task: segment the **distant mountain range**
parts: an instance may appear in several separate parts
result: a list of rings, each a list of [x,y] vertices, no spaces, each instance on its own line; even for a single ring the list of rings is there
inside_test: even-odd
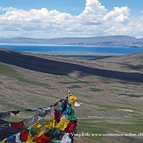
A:
[[[121,35],[117,35],[115,36],[103,36],[95,37],[79,38],[75,37],[71,38],[61,38],[45,39],[27,38],[20,38],[22,37],[14,38],[0,38],[0,44],[35,44],[52,45],[87,45],[104,46],[113,46],[130,47],[143,47],[143,38],[139,39],[134,37]]]

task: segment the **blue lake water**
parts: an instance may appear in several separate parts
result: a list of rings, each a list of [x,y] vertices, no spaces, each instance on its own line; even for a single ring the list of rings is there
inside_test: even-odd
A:
[[[39,46],[27,45],[0,45],[0,47],[5,48],[12,50],[22,51],[27,52],[36,52],[41,53],[58,54],[67,54],[72,55],[76,54],[83,55],[113,55],[126,54],[143,53],[143,48],[119,47],[104,47],[88,46],[43,46],[37,45]]]

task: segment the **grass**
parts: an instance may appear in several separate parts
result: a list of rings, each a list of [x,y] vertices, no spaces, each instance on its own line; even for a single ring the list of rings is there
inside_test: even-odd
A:
[[[78,133],[88,133],[92,134],[97,133],[101,133],[128,132],[134,133],[135,132],[143,132],[143,118],[141,118],[142,110],[137,111],[137,108],[141,108],[141,103],[139,102],[139,98],[133,99],[133,102],[129,102],[132,104],[127,105],[128,101],[132,101],[122,97],[119,98],[115,96],[115,100],[107,101],[103,97],[103,104],[101,101],[102,97],[94,95],[95,92],[101,92],[103,91],[108,94],[113,92],[114,96],[124,89],[125,91],[122,92],[127,94],[127,96],[133,97],[140,96],[139,93],[142,88],[142,84],[135,84],[127,83],[121,83],[114,79],[110,79],[103,77],[97,76],[93,77],[92,82],[88,81],[88,77],[85,77],[86,80],[82,80],[83,78],[77,75],[78,73],[72,76],[67,75],[65,76],[50,76],[50,80],[53,77],[52,81],[48,82],[48,79],[45,84],[40,81],[40,76],[36,77],[38,78],[32,77],[36,75],[32,73],[31,78],[27,78],[24,72],[20,73],[20,70],[14,66],[0,63],[0,76],[10,77],[11,82],[17,80],[11,87],[5,86],[5,78],[1,78],[0,84],[4,84],[1,89],[1,94],[0,102],[2,109],[19,109],[24,110],[24,106],[34,106],[36,107],[42,104],[46,104],[55,101],[59,99],[59,95],[58,91],[62,92],[61,87],[70,88],[79,88],[76,93],[79,98],[83,104],[80,109],[76,109],[77,114],[80,118],[84,118],[86,119],[78,119]],[[37,89],[37,86],[43,87],[51,89],[52,83],[54,81],[54,86],[56,82],[58,82],[56,86],[57,90],[55,93],[47,93],[52,95],[50,96],[46,94],[46,90],[44,91],[40,88],[41,93],[39,94],[32,90],[29,91],[29,88],[23,91],[23,93],[19,90],[15,92],[15,85],[22,83],[23,89],[27,86],[32,85],[33,89]],[[120,108],[124,108],[122,107],[128,108],[127,107],[131,108],[136,109],[133,113],[127,113],[121,110],[121,111],[116,109]],[[95,141],[89,143],[94,143],[99,140],[103,143],[102,139],[106,139],[103,137],[86,137],[86,139],[92,139]],[[107,88],[102,89],[103,85],[108,83],[115,86],[117,85],[122,87]],[[94,116],[104,117],[100,119],[95,117],[97,119],[90,118],[92,119],[85,118],[89,115]],[[134,95],[133,95],[132,91],[136,89],[140,91]],[[20,114],[20,117],[28,118],[24,116],[28,113],[22,113],[22,117]],[[96,101],[91,97],[96,97]],[[139,115],[135,114],[135,112],[141,114]],[[86,142],[83,137],[83,142]],[[46,78],[49,75],[45,75]],[[98,86],[98,82],[101,83]],[[126,102],[120,102],[124,100]],[[93,81],[95,77],[95,82]],[[126,116],[128,118],[123,118]],[[18,102],[21,101],[21,104]],[[117,89],[114,91],[113,89]],[[24,96],[21,94],[25,94]],[[120,95],[124,95],[126,94],[122,94]],[[125,114],[125,116],[121,114]],[[45,121],[40,121],[43,122]]]
[[[81,86],[77,85],[73,85],[68,87],[69,89],[74,88],[83,88]]]
[[[77,78],[70,76],[68,76],[68,79],[67,78],[66,76],[66,80],[67,80],[69,80],[67,81],[61,81],[58,83],[65,84],[88,84],[93,83],[85,80],[81,80]]]
[[[143,124],[143,117],[139,114],[135,114],[135,117],[134,115],[131,121],[133,124]]]
[[[37,81],[31,80],[24,78],[21,76],[16,76],[15,78],[19,81],[25,83],[33,85],[45,87],[49,89],[53,89],[49,84],[41,83]]]
[[[141,118],[137,119],[134,120],[138,122],[135,122],[128,124],[115,123],[111,123],[104,121],[105,122],[101,121],[90,120],[82,119],[84,120],[79,120],[79,125],[80,127],[84,127],[85,128],[79,131],[81,131],[85,130],[89,132],[92,132],[99,131],[99,133],[102,133],[110,131],[110,132],[113,131],[125,132],[129,132],[134,133],[143,132],[143,127],[142,129],[143,124],[143,120],[142,122]],[[99,130],[99,129],[103,129],[104,130]]]
[[[4,106],[2,107],[5,107],[5,109],[13,110],[11,109],[16,110],[23,110],[27,108],[25,107],[20,104],[14,103],[16,104],[12,103],[14,104],[10,103],[8,102],[10,101],[5,101],[2,99],[0,99],[0,104]],[[1,94],[0,96],[2,96]]]
[[[58,83],[65,84],[89,84],[89,82],[87,81],[78,80],[76,81],[62,81]]]
[[[21,73],[19,73],[15,70],[14,69],[11,65],[7,65],[7,64],[0,63],[0,73],[1,75],[5,75],[11,77],[12,77],[21,82],[33,85],[40,86],[50,89],[55,89],[53,88],[48,84],[42,83],[41,83],[37,81],[33,80],[30,80],[25,78],[21,75],[19,74]],[[0,83],[1,85],[1,81]]]
[[[103,91],[103,90],[95,87],[91,87],[90,90],[94,92],[99,92]]]
[[[86,119],[78,120],[78,133],[86,133],[84,134],[89,133],[91,136],[86,138],[93,139],[96,141],[101,140],[105,137],[101,136],[92,136],[93,133],[94,134],[100,134],[117,133],[135,133],[137,134],[141,132],[142,134],[143,130],[143,127],[142,129],[143,124],[143,120],[140,118],[138,119],[137,120],[137,121],[129,124],[112,123],[111,123],[104,121],[97,121],[90,119],[92,120]]]
[[[5,64],[4,64],[0,62],[0,74],[5,75],[10,75],[11,76],[16,75],[16,71],[12,68],[12,66]]]
[[[129,94],[118,94],[119,96],[123,96],[134,97],[139,98],[137,97],[142,97],[142,95]]]
[[[98,105],[102,110],[102,108],[105,109],[103,108],[110,110],[114,109],[115,110],[119,108],[120,108],[120,107],[112,105]]]
[[[61,81],[58,83],[63,84],[71,85],[67,87],[70,88],[82,88],[84,84],[84,87],[86,83],[86,85],[90,85],[92,82],[87,81],[83,80],[81,80],[77,78],[70,76],[68,76],[68,79],[66,76],[66,81]]]

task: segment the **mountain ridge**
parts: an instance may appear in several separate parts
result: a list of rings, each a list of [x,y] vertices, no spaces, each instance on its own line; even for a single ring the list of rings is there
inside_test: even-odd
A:
[[[107,36],[89,37],[73,37],[55,38],[44,39],[38,38],[31,38],[23,37],[5,38],[0,38],[0,43],[3,44],[36,44],[53,45],[87,45],[104,46],[112,46],[119,47],[117,46],[124,47],[138,47],[142,48],[143,46],[143,38],[137,38],[129,36],[123,35],[113,35],[115,36],[110,35],[112,36]]]

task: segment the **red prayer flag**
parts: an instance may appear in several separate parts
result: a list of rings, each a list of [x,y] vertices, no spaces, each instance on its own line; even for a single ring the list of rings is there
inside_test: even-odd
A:
[[[65,130],[66,133],[70,133],[71,132],[76,128],[77,124],[77,120],[73,120],[69,121],[67,128]]]
[[[55,120],[58,122],[59,122],[62,116],[60,111],[59,111],[55,109],[54,116],[55,116]]]
[[[51,140],[50,139],[48,136],[44,135],[43,135],[39,137],[34,140],[34,142],[39,143],[46,143]]]
[[[20,137],[21,141],[25,142],[26,141],[27,141],[29,135],[29,131],[25,129],[20,132]]]
[[[24,122],[22,121],[18,122],[15,122],[11,123],[11,127],[14,128],[23,128],[24,126]]]

